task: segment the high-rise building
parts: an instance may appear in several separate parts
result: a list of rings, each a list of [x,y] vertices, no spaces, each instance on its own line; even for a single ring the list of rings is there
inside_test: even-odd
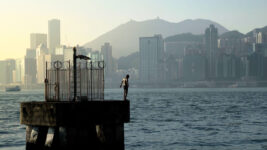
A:
[[[91,51],[88,56],[90,57],[92,61],[103,61],[103,55],[98,51]]]
[[[241,56],[242,54],[242,38],[241,36],[239,37],[236,36],[235,32],[237,31],[232,31],[231,33],[235,34],[235,36],[229,37],[231,36],[225,37],[220,37],[218,40],[218,47],[219,49],[217,50],[222,52],[222,51],[227,54],[234,54],[236,56]]]
[[[55,50],[55,54],[58,55],[63,55],[64,53],[65,48],[66,50],[66,46],[64,45],[60,45],[62,46],[58,46]]]
[[[257,79],[266,78],[266,73],[265,75],[266,71],[265,72],[266,68],[266,59],[260,51],[257,51],[253,53],[247,57],[248,59],[249,65],[248,74],[250,78]]]
[[[176,56],[170,55],[169,55],[166,60],[166,69],[165,73],[167,77],[168,75],[168,78],[166,78],[166,81],[172,81],[170,82],[176,81],[180,79],[178,75],[179,73],[179,58],[174,57]]]
[[[15,82],[14,79],[14,75],[16,64],[15,60],[13,59],[5,59],[7,60],[0,61],[0,66],[1,70],[0,75],[0,83],[3,84],[9,84]]]
[[[47,46],[47,34],[35,33],[31,33],[30,36],[30,47],[31,49],[35,49],[41,44],[43,44],[46,48]]]
[[[240,59],[236,56],[232,54],[228,54],[222,53],[221,54],[220,53],[216,59],[216,78],[221,80],[224,79],[231,80],[239,78],[241,73],[241,64],[240,66],[241,59]]]
[[[0,69],[1,67],[0,76],[0,84],[5,84],[6,82],[6,61],[4,60],[0,60]]]
[[[168,42],[170,41],[166,42],[165,40],[165,49],[168,56],[174,56],[178,58],[183,56],[184,52],[184,49],[189,45],[195,44],[196,43],[185,41],[174,41]]]
[[[12,78],[14,78],[14,82],[18,83],[22,83],[22,79],[23,75],[22,77],[23,73],[23,69],[22,71],[23,67],[22,65],[23,63],[23,59],[22,58],[18,58],[17,60],[16,58],[15,74],[15,77]]]
[[[58,61],[63,62],[64,60],[64,56],[62,55],[55,55],[47,54],[49,55],[45,55],[45,62],[50,63],[54,63],[52,62]]]
[[[63,45],[59,46],[55,49],[55,55],[63,55],[64,57],[64,61],[71,61],[72,63],[73,59],[73,47],[70,47]],[[91,57],[88,55],[91,51],[91,49],[89,48],[80,47],[76,47],[77,53],[76,51],[77,55],[83,55]],[[77,62],[79,62],[82,60],[78,59]]]
[[[77,55],[85,55],[85,56],[89,54],[91,52],[91,48],[88,48],[82,47],[78,45],[76,48],[77,50]]]
[[[206,59],[202,52],[202,50],[200,47],[196,46],[187,46],[184,51],[183,64],[183,80],[188,81],[200,81],[205,79],[205,71]]]
[[[13,73],[15,70],[16,63],[14,59],[7,59],[6,62],[7,67],[6,65],[7,69],[6,70],[6,76],[7,74],[6,79],[6,83],[13,83],[14,82],[13,79]]]
[[[194,35],[190,33],[183,33],[185,34],[180,34],[172,36],[165,38],[164,43],[166,55],[169,56],[171,55],[173,57],[179,58],[183,57],[184,51],[187,46],[195,45],[199,45],[203,44],[203,36],[201,35]]]
[[[29,58],[36,58],[36,50],[34,49],[27,48],[26,51],[26,57]]]
[[[55,48],[58,46],[60,46],[60,20],[56,19],[53,19],[48,21],[48,44],[49,54],[54,54],[55,52]]]
[[[36,50],[36,57],[37,73],[37,83],[44,83],[45,75],[45,68],[46,70],[45,66],[46,68],[45,55],[49,54],[48,53],[48,51],[46,47],[44,46],[46,45],[41,44],[41,46],[40,44]]]
[[[104,43],[104,44],[101,48],[101,52],[103,56],[105,64],[105,75],[110,76],[113,71],[113,64],[112,49],[112,45],[111,47],[110,43]]]
[[[55,49],[55,55],[63,55],[64,57],[64,61],[71,61],[72,63],[73,59],[73,49],[72,47],[68,47],[64,45],[62,45],[58,47]],[[78,49],[77,51],[79,51]],[[79,55],[78,53],[77,55]],[[78,60],[79,62],[79,59]]]
[[[64,61],[69,61],[73,62],[73,48],[71,47],[66,47],[63,52],[64,56]]]
[[[256,43],[259,44],[267,43],[267,33],[262,32],[258,32],[260,33],[257,33],[256,38]]]
[[[164,50],[163,46],[164,42],[162,36],[160,35],[156,35],[152,37],[140,37],[139,40],[139,54],[140,59],[139,66],[140,64],[139,71],[139,78],[142,83],[154,83],[158,81],[162,81],[164,78],[164,71],[163,64],[164,66],[163,56]]]
[[[206,53],[208,62],[207,67],[207,77],[208,79],[212,79],[215,78],[216,67],[215,63],[216,55],[218,47],[218,31],[216,27],[215,29],[215,26],[211,24],[205,31],[205,41]]]
[[[32,49],[27,49],[26,52],[26,56],[24,58],[24,83],[26,86],[27,87],[31,85],[36,83],[36,75],[37,71],[36,60],[36,50]]]

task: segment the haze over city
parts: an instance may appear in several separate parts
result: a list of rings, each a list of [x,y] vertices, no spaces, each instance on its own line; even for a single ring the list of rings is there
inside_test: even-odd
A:
[[[214,150],[267,150],[267,22],[267,0],[78,0],[0,0],[0,150],[36,150],[47,149],[82,150],[86,149],[103,150],[115,149],[120,150]]]
[[[95,39],[105,33],[122,24],[126,23],[131,20],[142,21],[153,19],[159,17],[167,21],[176,23],[188,19],[206,19],[214,21],[222,25],[229,30],[237,30],[244,34],[256,28],[260,28],[267,25],[266,16],[267,12],[266,8],[267,4],[265,0],[255,0],[257,1],[243,0],[234,1],[230,0],[214,0],[199,1],[189,0],[177,1],[173,0],[163,1],[157,1],[149,0],[143,1],[139,0],[133,1],[125,1],[121,0],[109,1],[100,0],[96,1],[88,1],[84,0],[76,1],[50,0],[46,1],[36,0],[11,0],[9,1],[0,1],[0,15],[1,19],[0,34],[0,46],[1,52],[0,59],[13,58],[23,58],[26,50],[29,46],[30,40],[30,33],[47,33],[47,20],[55,18],[60,19],[61,23],[61,43],[68,46],[82,45]]]
[[[49,1],[45,2],[28,0],[24,2],[14,0],[10,2],[1,2],[2,21],[0,47],[2,53],[0,57],[0,67],[2,71],[0,75],[0,87],[3,88],[8,85],[17,84],[27,88],[44,88],[44,80],[47,76],[46,71],[46,63],[58,61],[64,62],[73,61],[73,47],[77,46],[77,53],[90,58],[92,62],[104,61],[105,67],[105,87],[114,88],[125,73],[131,74],[132,84],[135,87],[198,87],[267,86],[267,72],[265,68],[267,64],[267,22],[264,18],[267,13],[265,9],[266,3],[261,0],[256,2],[246,1],[214,1],[208,0],[204,2],[194,1],[174,1],[170,0],[165,2],[159,1],[136,1],[132,2],[115,0],[111,2],[99,1]]]

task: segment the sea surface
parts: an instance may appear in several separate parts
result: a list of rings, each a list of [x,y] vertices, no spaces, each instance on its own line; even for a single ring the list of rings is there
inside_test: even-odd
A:
[[[131,122],[125,125],[125,146],[126,150],[267,150],[267,88],[204,88],[200,89],[196,88],[178,88],[174,89],[129,89],[129,94],[131,113]],[[24,90],[20,92],[8,92],[0,91],[0,150],[25,150],[25,126],[19,124],[19,114],[20,102],[31,101],[43,101],[44,97],[43,90]],[[114,99],[118,100],[123,98],[123,93],[122,89],[107,89],[105,92],[105,99]]]

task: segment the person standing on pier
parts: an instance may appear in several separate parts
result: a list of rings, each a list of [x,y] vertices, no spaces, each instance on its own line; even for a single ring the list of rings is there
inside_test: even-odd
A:
[[[128,73],[124,79],[123,77],[121,84],[120,85],[120,89],[123,85],[124,93],[124,100],[128,100],[126,99],[127,97],[129,85],[129,75]]]

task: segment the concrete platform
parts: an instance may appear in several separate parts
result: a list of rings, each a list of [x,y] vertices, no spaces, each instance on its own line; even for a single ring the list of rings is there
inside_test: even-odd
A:
[[[78,127],[83,126],[85,127],[89,125],[96,124],[116,124],[125,123],[129,122],[130,118],[130,106],[129,101],[112,101],[106,100],[104,101],[97,101],[75,102],[25,102],[21,103],[20,112],[20,123],[22,124],[34,126],[45,126],[54,127],[58,126],[73,127]]]
[[[35,150],[39,149],[56,150],[82,150],[86,149],[103,150],[108,150],[113,149],[120,150],[124,150],[124,124],[130,121],[130,101],[112,101],[106,100],[104,101],[69,102],[25,102],[21,103],[20,114],[20,123],[26,125],[26,150]]]

